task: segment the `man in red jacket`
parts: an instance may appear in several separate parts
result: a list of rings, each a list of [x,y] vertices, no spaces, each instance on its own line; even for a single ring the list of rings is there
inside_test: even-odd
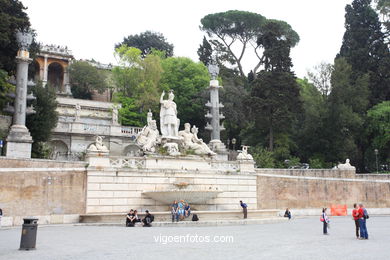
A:
[[[368,234],[366,226],[366,216],[367,214],[363,204],[359,204],[358,214],[358,218],[360,230],[360,239],[368,239]]]
[[[352,216],[355,223],[356,233],[356,238],[359,239],[359,212],[358,213],[359,208],[357,204],[356,203],[353,205],[354,209],[352,211]]]

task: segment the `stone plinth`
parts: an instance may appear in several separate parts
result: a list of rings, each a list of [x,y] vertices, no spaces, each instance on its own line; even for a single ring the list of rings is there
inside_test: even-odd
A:
[[[23,125],[13,125],[10,130],[7,140],[6,156],[8,157],[21,158],[31,158],[31,148],[33,140],[27,128]]]
[[[89,167],[110,167],[110,165],[109,152],[92,151],[88,151],[86,155],[86,159],[88,163]]]

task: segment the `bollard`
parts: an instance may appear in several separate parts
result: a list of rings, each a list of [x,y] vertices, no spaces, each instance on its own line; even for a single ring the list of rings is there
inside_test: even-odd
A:
[[[22,230],[20,246],[19,250],[31,250],[36,249],[36,243],[37,229],[38,225],[37,223],[38,219],[36,218],[23,218],[24,222],[22,226]]]

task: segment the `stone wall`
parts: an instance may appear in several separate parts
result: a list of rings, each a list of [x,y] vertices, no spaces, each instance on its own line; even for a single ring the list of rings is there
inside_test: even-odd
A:
[[[363,202],[367,207],[374,208],[390,208],[390,175],[356,175],[354,171],[329,170],[300,170],[268,169],[256,169],[257,177],[257,203],[258,209],[262,209],[277,208],[277,209],[290,208],[299,209],[328,207],[333,204],[346,204],[350,209],[354,202]]]
[[[232,210],[240,209],[239,200],[241,199],[248,204],[251,209],[255,209],[257,204],[256,195],[256,176],[252,174],[219,172],[190,170],[142,169],[131,169],[121,168],[116,170],[114,169],[98,170],[88,169],[87,211],[87,213],[121,213],[126,212],[131,208],[141,211],[148,209],[154,211],[170,211],[169,204],[164,204],[146,196],[143,192],[148,191],[165,191],[177,188],[174,183],[188,183],[188,189],[201,190],[217,190],[222,191],[215,199],[211,199],[204,205],[192,205],[192,207],[198,210]]]
[[[86,176],[85,163],[56,162],[44,160],[23,160],[0,158],[0,208],[2,208],[4,216],[2,222],[3,225],[18,225],[22,222],[22,218],[28,216],[34,216],[39,218],[39,224],[52,223],[61,223],[78,222],[79,215],[85,213],[86,189]]]

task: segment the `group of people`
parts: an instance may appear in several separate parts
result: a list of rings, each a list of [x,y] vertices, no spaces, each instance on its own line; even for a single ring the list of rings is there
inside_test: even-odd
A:
[[[154,217],[147,209],[145,212],[145,216],[142,220],[138,217],[138,213],[137,210],[135,210],[131,209],[127,215],[126,218],[126,226],[129,227],[134,227],[136,222],[142,222],[144,227],[150,227],[152,222],[154,221]]]
[[[368,234],[366,225],[366,221],[369,217],[368,213],[363,204],[359,204],[359,205],[355,203],[353,206],[354,208],[352,211],[352,217],[355,223],[355,234],[357,239],[363,240],[367,240],[368,238]],[[323,233],[324,235],[328,235],[328,231],[327,230],[329,226],[330,220],[328,216],[327,215],[327,208],[323,208],[321,217],[320,219],[323,223]]]
[[[177,223],[179,220],[183,220],[185,218],[189,217],[191,213],[191,208],[188,202],[184,202],[184,200],[180,200],[179,203],[176,199],[171,206],[172,222],[173,222],[176,220]]]

